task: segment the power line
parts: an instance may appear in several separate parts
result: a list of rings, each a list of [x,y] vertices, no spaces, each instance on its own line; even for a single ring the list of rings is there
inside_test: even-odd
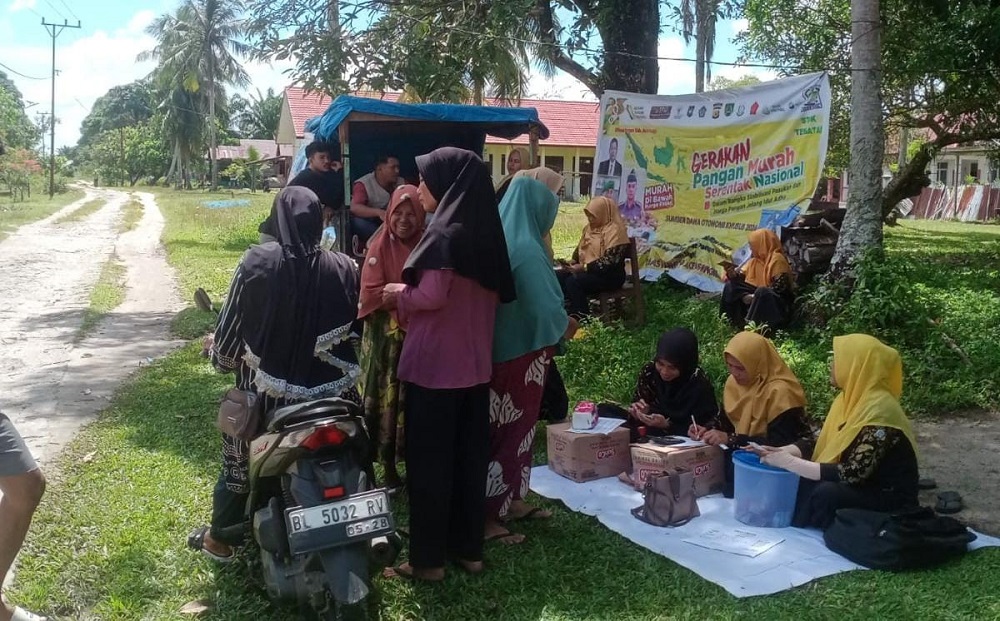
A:
[[[14,74],[25,79],[34,80],[45,80],[48,78],[29,76],[24,74],[11,68],[3,63],[0,63],[0,67],[1,67]]]
[[[60,10],[49,0],[44,0],[46,4],[50,7],[50,9],[57,13],[59,16],[65,20],[68,20],[68,16],[67,16]]]
[[[68,10],[71,16],[79,21],[79,18],[75,13],[65,1],[66,0],[59,0],[62,5]]]

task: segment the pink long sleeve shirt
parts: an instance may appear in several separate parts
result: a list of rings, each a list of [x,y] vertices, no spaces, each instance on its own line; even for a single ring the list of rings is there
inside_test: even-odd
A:
[[[397,371],[398,379],[433,389],[449,389],[466,388],[490,382],[492,372],[492,349],[494,325],[498,301],[498,294],[483,287],[476,281],[459,275],[452,270],[422,270],[419,274],[419,285],[407,287],[398,297],[398,312],[402,320],[409,323]]]

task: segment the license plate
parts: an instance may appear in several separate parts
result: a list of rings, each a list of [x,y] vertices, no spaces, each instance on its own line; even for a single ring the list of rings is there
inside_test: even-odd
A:
[[[346,530],[347,537],[355,537],[378,531],[381,531],[390,528],[389,518],[383,516],[347,525]]]
[[[388,517],[383,517],[390,511],[387,493],[378,491],[337,502],[308,508],[295,510],[288,513],[288,524],[292,534],[344,524],[348,525],[348,536],[355,536],[377,529],[372,518],[381,517],[383,525],[388,526]],[[353,523],[367,519],[368,530],[353,533],[350,527],[359,526]]]

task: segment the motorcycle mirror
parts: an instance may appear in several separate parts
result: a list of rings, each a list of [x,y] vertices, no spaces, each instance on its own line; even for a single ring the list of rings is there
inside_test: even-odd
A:
[[[204,312],[216,312],[213,303],[205,290],[199,287],[195,292],[194,297],[195,302],[198,308]]]

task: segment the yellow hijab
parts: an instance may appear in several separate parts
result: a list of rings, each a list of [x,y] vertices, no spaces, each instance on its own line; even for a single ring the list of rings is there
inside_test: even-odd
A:
[[[843,452],[865,426],[880,426],[898,429],[904,433],[916,452],[917,445],[913,429],[898,400],[902,392],[902,366],[900,353],[871,336],[860,333],[833,338],[834,360],[834,378],[841,391],[832,404],[813,453],[813,461],[820,463],[838,463]]]
[[[522,169],[513,175],[513,179],[521,177],[528,177],[539,181],[546,185],[548,189],[558,196],[560,190],[563,186],[565,182],[563,175],[547,167],[537,167],[529,169]],[[542,240],[550,259],[554,258],[554,252],[552,246],[551,230],[543,235]]]
[[[618,208],[614,201],[609,198],[601,196],[591,199],[584,209],[592,218],[593,224],[588,223],[584,228],[582,236],[578,246],[578,259],[581,264],[586,265],[600,258],[611,248],[629,243],[627,228]]]
[[[784,273],[791,273],[791,267],[783,253],[781,243],[776,234],[771,229],[758,229],[749,234],[749,243],[752,255],[743,268],[747,283],[756,287],[769,287],[774,278]]]
[[[768,424],[787,410],[806,406],[806,397],[800,382],[781,358],[771,341],[756,333],[743,331],[734,336],[725,348],[725,353],[731,355],[743,365],[751,379],[750,385],[742,386],[730,375],[724,389],[724,410],[739,434],[751,436],[766,436]]]

